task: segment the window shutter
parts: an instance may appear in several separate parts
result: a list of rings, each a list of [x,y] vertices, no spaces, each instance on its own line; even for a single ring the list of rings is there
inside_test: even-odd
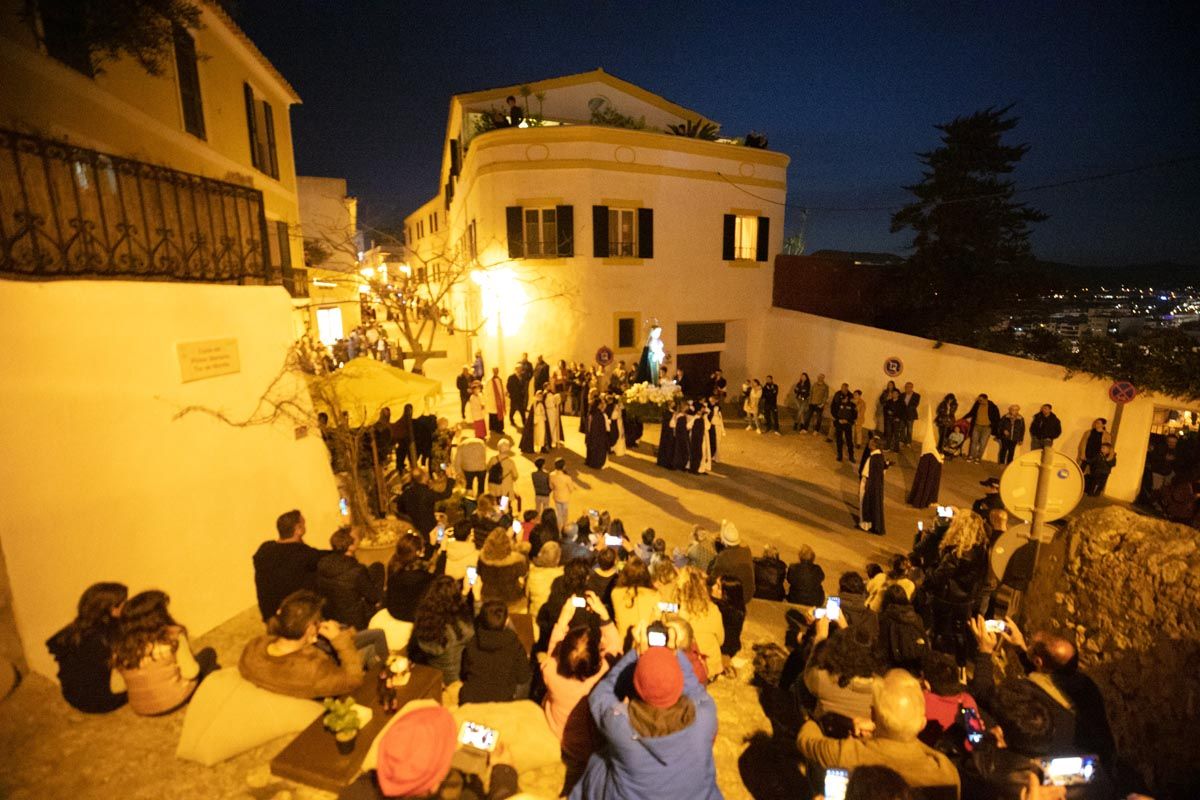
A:
[[[448,213],[454,196],[454,184],[453,179],[446,181],[445,188],[445,206]]]
[[[278,220],[275,224],[279,250],[280,260],[279,264],[281,268],[282,275],[287,278],[291,277],[292,266],[288,228],[287,222]]]
[[[523,209],[519,206],[506,207],[506,217],[508,248],[508,255],[510,259],[522,258],[525,254],[523,234]]]
[[[731,261],[735,259],[735,244],[734,244],[736,225],[736,216],[732,214],[724,215],[723,231],[722,260]]]
[[[610,256],[609,245],[608,206],[593,205],[593,243],[594,257],[601,258]]]
[[[456,138],[450,141],[450,171],[452,176],[456,177],[460,174],[461,168],[461,162],[459,142]]]
[[[249,139],[249,143],[252,166],[257,169],[262,169],[258,147],[258,129],[253,91],[248,83],[243,83]]]
[[[263,101],[264,120],[266,132],[267,154],[267,160],[268,174],[277,179],[279,176],[275,134],[273,122],[273,112],[272,108],[268,102]]]
[[[556,255],[564,257],[574,257],[574,235],[573,206],[569,205],[556,206],[557,232],[558,243]]]
[[[197,65],[197,59],[194,41],[184,28],[176,26],[173,31],[177,76],[184,119],[185,130],[201,139],[206,139],[201,93]]]
[[[637,210],[638,240],[638,258],[653,258],[653,244],[654,240],[653,225],[653,210],[648,208],[641,208]]]
[[[757,233],[756,238],[756,253],[755,260],[759,262],[766,262],[768,259],[769,235],[769,225],[770,221],[768,217],[758,217]]]

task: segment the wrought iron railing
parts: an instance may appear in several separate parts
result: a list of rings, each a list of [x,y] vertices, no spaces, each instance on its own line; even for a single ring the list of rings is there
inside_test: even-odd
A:
[[[255,189],[0,128],[0,276],[44,279],[105,277],[158,280],[254,283],[280,282],[270,270],[262,193]]]

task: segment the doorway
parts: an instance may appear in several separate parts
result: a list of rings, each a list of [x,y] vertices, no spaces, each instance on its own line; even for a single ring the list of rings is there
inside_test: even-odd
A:
[[[677,368],[683,372],[682,390],[685,396],[690,397],[701,396],[708,391],[709,379],[713,372],[720,369],[721,351],[710,351],[709,352],[678,354],[675,357]]]

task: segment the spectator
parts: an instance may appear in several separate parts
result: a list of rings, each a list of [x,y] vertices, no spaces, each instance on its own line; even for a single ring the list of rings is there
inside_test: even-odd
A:
[[[542,514],[529,536],[530,547],[529,558],[533,559],[537,557],[542,547],[549,542],[558,542],[561,537],[561,528],[555,510],[547,508]]]
[[[904,588],[898,585],[891,585],[884,591],[881,611],[879,617],[879,631],[878,648],[881,656],[889,666],[905,669],[920,675],[921,666],[930,649],[923,619],[916,613]]]
[[[264,622],[272,618],[284,598],[300,589],[316,590],[317,564],[324,552],[310,546],[303,541],[306,530],[306,522],[299,510],[292,510],[279,516],[276,523],[279,540],[263,542],[253,556],[257,597],[260,612]]]
[[[1024,440],[1026,426],[1024,418],[1020,414],[1020,407],[1014,404],[1009,406],[1007,414],[1001,418],[997,431],[997,436],[1000,446],[997,462],[1004,465],[1012,462],[1016,449]]]
[[[437,526],[435,506],[438,501],[448,498],[452,492],[456,482],[452,479],[447,479],[444,488],[440,491],[432,489],[428,484],[428,472],[418,467],[411,470],[409,474],[410,480],[402,492],[395,500],[395,505],[398,515],[408,517],[416,530],[427,542],[429,533]]]
[[[586,542],[586,536],[580,536],[580,526],[575,523],[569,523],[563,527],[562,552],[561,564],[576,559],[591,560],[591,549]]]
[[[967,624],[976,606],[989,572],[987,552],[988,534],[982,518],[976,513],[955,513],[939,547],[939,561],[923,584],[932,602],[933,640],[939,650],[958,654],[961,662],[966,662],[969,634]]]
[[[946,394],[935,410],[935,422],[938,432],[938,442],[937,447],[938,451],[942,451],[946,441],[957,420],[957,413],[958,403],[954,394]]]
[[[1097,418],[1093,422],[1089,430],[1082,434],[1079,442],[1077,460],[1079,464],[1083,465],[1100,453],[1100,447],[1107,442],[1111,447],[1112,437],[1106,428],[1107,420],[1103,418]]]
[[[1060,437],[1062,432],[1061,423],[1058,418],[1053,412],[1051,404],[1044,404],[1037,415],[1035,415],[1029,426],[1032,449],[1043,449],[1047,447],[1053,447],[1054,440]]]
[[[729,576],[737,578],[744,587],[755,586],[755,579],[753,558],[749,547],[741,544],[740,535],[733,523],[727,520],[722,520],[716,555],[707,571],[711,577]]]
[[[559,522],[564,525],[568,522],[570,498],[576,487],[575,483],[566,471],[565,460],[559,457],[555,462],[555,469],[550,475],[551,494]]]
[[[378,751],[375,769],[364,773],[338,795],[338,800],[381,800],[385,798],[457,798],[461,800],[500,800],[519,794],[518,776],[503,742],[489,755],[484,775],[462,770],[452,765],[457,748],[457,726],[450,711],[430,701],[413,701],[404,707],[378,737]]]
[[[853,770],[846,787],[845,800],[914,800],[915,795],[905,781],[896,771],[884,766],[864,766]],[[1024,800],[1038,800],[1034,798],[1024,798]]]
[[[635,546],[635,554],[647,565],[649,565],[655,553],[655,541],[656,535],[653,528],[647,528],[641,533],[641,543]]]
[[[736,677],[736,671],[732,666],[731,661],[741,649],[741,637],[746,615],[746,605],[743,587],[736,577],[722,576],[714,580],[711,589],[711,597],[721,616],[724,633],[720,650],[722,655],[723,673],[730,677]]]
[[[871,611],[878,612],[882,610],[883,598],[884,591],[891,585],[898,585],[902,587],[910,600],[916,588],[915,583],[907,576],[912,565],[906,555],[894,555],[889,563],[889,568],[887,572],[880,572],[871,577],[866,584],[867,596],[867,606]]]
[[[633,556],[628,560],[618,576],[615,585],[611,591],[611,600],[617,632],[622,642],[626,641],[629,630],[639,622],[652,620],[658,616],[661,598],[652,581],[648,565],[637,556]]]
[[[467,643],[474,633],[473,627],[468,620],[464,598],[459,584],[448,576],[437,576],[421,599],[416,612],[409,655],[416,662],[426,664],[442,671],[444,685],[449,686],[459,680],[461,673],[462,654]]]
[[[980,485],[984,487],[984,496],[974,501],[972,505],[972,512],[986,520],[992,509],[1003,509],[1003,503],[999,492],[1000,478],[992,476],[980,481]],[[953,516],[949,522],[953,523]],[[945,530],[940,534],[944,536]],[[938,541],[940,546],[940,537]]]
[[[251,640],[243,650],[238,667],[242,677],[260,687],[277,693],[304,698],[316,698],[346,694],[358,688],[363,680],[363,664],[351,630],[343,628],[333,621],[322,619],[323,598],[315,592],[300,590],[288,596],[268,624],[268,634]],[[318,635],[328,640],[337,658],[316,646]]]
[[[478,550],[471,538],[472,528],[467,520],[463,520],[458,525],[447,529],[448,536],[444,537],[442,546],[445,553],[444,574],[457,580],[465,580],[467,568],[476,566],[478,558]]]
[[[482,495],[484,491],[484,484],[487,467],[487,449],[483,438],[472,435],[469,429],[463,431],[462,436],[456,449],[453,466],[456,473],[464,477],[464,490],[469,493],[475,487],[476,496]]]
[[[515,613],[523,613],[525,605],[524,580],[528,570],[528,561],[522,553],[514,549],[510,529],[497,527],[489,535],[479,555],[477,567],[479,580],[482,585],[478,596],[483,600],[497,600],[506,604]]]
[[[581,614],[582,624],[572,625],[577,610],[571,602],[564,602],[549,635],[548,653],[539,654],[539,666],[546,689],[543,707],[548,725],[560,740],[564,760],[567,766],[566,789],[574,786],[597,745],[595,728],[589,713],[587,697],[609,670],[609,662],[605,656],[618,657],[621,651],[620,641],[607,610],[594,594],[584,595],[592,616]]]
[[[882,671],[882,664],[872,650],[869,641],[861,631],[847,629],[844,618],[840,618],[834,623],[823,617],[813,623],[813,644],[803,678],[805,687],[816,701],[812,716],[821,721],[825,730],[844,734],[850,730],[852,719],[870,717],[874,677]],[[831,627],[836,624],[837,629],[831,633]]]
[[[690,543],[687,549],[687,565],[707,573],[716,555],[716,550],[714,546],[711,533],[696,525],[692,530]]]
[[[954,657],[946,653],[932,652],[925,657],[921,670],[925,686],[925,712],[927,724],[921,736],[922,741],[934,747],[944,733],[954,728],[959,721],[961,709],[971,709],[978,712],[977,702],[967,691],[960,678],[961,671]]]
[[[748,421],[747,429],[752,429],[760,435],[763,431],[761,408],[763,390],[761,382],[756,378],[750,381],[748,390],[745,394],[745,398],[742,409]]]
[[[604,546],[596,552],[592,571],[588,583],[588,589],[596,594],[607,607],[612,609],[612,591],[617,581],[618,571],[617,565],[618,557],[618,550],[613,547]]]
[[[815,564],[816,552],[806,543],[798,548],[798,561],[787,567],[788,592],[787,597],[788,602],[799,605],[814,606],[824,605],[825,593],[823,589],[824,573],[821,567]]]
[[[724,624],[719,608],[711,601],[704,575],[691,567],[680,570],[677,582],[679,615],[691,625],[696,643],[703,656],[710,681],[719,676],[723,669],[723,661],[721,647],[724,642]]]
[[[73,708],[88,713],[107,713],[124,705],[128,699],[127,692],[113,692],[111,685],[112,649],[118,637],[121,613],[128,596],[128,589],[124,584],[112,582],[95,583],[83,592],[78,603],[76,618],[47,641],[47,647],[58,664],[58,677],[63,697]]]
[[[192,653],[185,628],[174,621],[168,610],[169,598],[164,592],[152,590],[139,593],[128,600],[122,608],[119,634],[113,644],[113,665],[120,678],[114,677],[111,688],[115,695],[127,690],[130,709],[141,715],[160,715],[176,710],[187,703],[201,680],[217,667],[215,650],[206,648],[196,655]]]
[[[709,679],[703,656],[700,652],[695,640],[693,629],[688,622],[676,613],[667,613],[662,615],[661,621],[675,638],[672,645],[676,650],[685,654],[699,683],[706,685]]]
[[[778,550],[773,546],[766,546],[762,557],[754,558],[755,588],[754,597],[764,599],[776,601],[783,600],[786,594],[784,585],[787,566],[779,556]]]
[[[576,596],[583,597],[588,589],[588,584],[591,574],[590,562],[586,559],[577,558],[568,560],[564,565],[563,574],[552,582],[549,596],[540,609],[536,620],[539,636],[536,651],[542,653],[547,652],[549,638],[556,620],[571,597]]]
[[[505,603],[493,600],[484,602],[475,622],[475,634],[463,650],[461,674],[463,684],[459,696],[459,703],[505,702],[528,697],[531,678],[529,657],[515,631],[508,627],[508,612]]]
[[[511,523],[511,518],[501,511],[496,501],[492,496],[485,493],[479,496],[475,509],[468,519],[472,532],[472,539],[477,549],[482,549],[484,543],[493,530],[498,526],[505,527]]]
[[[627,797],[648,798],[686,797],[698,800],[713,800],[722,796],[717,788],[712,745],[718,727],[715,703],[697,680],[684,654],[665,647],[643,647],[628,652],[594,688],[588,699],[590,711],[605,745],[590,757],[584,774],[570,793],[572,800],[602,800]],[[633,688],[626,698],[618,693],[618,685]]]
[[[800,752],[810,764],[825,768],[832,767],[854,769],[864,766],[887,766],[896,771],[913,788],[953,786],[957,796],[959,784],[959,774],[947,757],[920,742],[917,737],[925,725],[924,696],[918,680],[902,670],[893,670],[875,682],[871,719],[855,719],[853,736],[844,740],[825,737],[812,719],[803,725],[798,738]]]
[[[386,587],[386,607],[393,620],[411,623],[415,620],[416,611],[422,597],[435,578],[427,562],[423,560],[423,547],[420,537],[411,533],[400,537],[388,565]]]
[[[967,433],[970,440],[970,448],[967,461],[981,461],[993,431],[999,431],[1000,417],[998,406],[988,398],[987,394],[980,394],[963,419],[969,420],[969,428]]]
[[[366,630],[372,617],[383,601],[383,572],[379,572],[378,582],[371,576],[367,568],[354,557],[358,543],[349,526],[342,526],[330,536],[331,553],[323,556],[318,563],[317,590],[326,600],[326,616],[332,620],[359,630]]]
[[[665,559],[655,560],[651,567],[651,575],[654,586],[658,591],[663,602],[674,603],[678,601],[678,582],[679,570],[672,561]]]
[[[816,382],[812,384],[809,397],[809,403],[802,430],[810,430],[813,435],[820,435],[824,409],[829,397],[829,388],[825,381],[825,374],[818,374]]]
[[[528,612],[536,622],[541,608],[549,598],[553,582],[563,574],[563,567],[561,561],[561,547],[557,541],[549,541],[539,551],[537,556],[531,563],[525,584],[525,590],[528,603]]]
[[[1085,490],[1089,496],[1097,496],[1103,494],[1108,478],[1116,464],[1116,457],[1110,442],[1103,442],[1097,454],[1086,461],[1084,465],[1085,477]]]
[[[534,461],[535,470],[531,473],[531,479],[535,500],[535,510],[540,514],[549,508],[551,496],[550,474],[545,471],[545,459],[540,457]]]
[[[856,572],[850,571],[842,574],[839,579],[838,593],[840,600],[840,609],[842,617],[846,620],[847,627],[856,630],[863,630],[873,644],[877,640],[879,626],[878,615],[867,607],[867,596],[866,585],[861,575]]]
[[[512,452],[512,442],[506,438],[501,438],[498,443],[498,453],[488,462],[487,477],[487,492],[497,498],[509,496],[511,503],[516,503],[516,508],[520,509],[520,497],[514,493],[515,483],[519,476],[516,461]]]

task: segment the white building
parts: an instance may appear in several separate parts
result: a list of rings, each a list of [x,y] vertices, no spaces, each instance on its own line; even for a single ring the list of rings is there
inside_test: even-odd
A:
[[[508,372],[521,353],[592,362],[601,346],[632,365],[639,358],[652,319],[660,323],[671,364],[699,381],[717,367],[741,376],[771,300],[772,263],[782,244],[788,156],[727,140],[711,141],[668,133],[668,125],[711,123],[706,117],[599,70],[532,83],[457,95],[451,99],[437,194],[405,220],[409,266],[437,269],[446,263],[472,262],[479,270],[454,302],[459,328],[481,326],[478,336],[444,340],[451,372],[478,346],[488,364]],[[511,94],[527,108],[527,126],[494,128],[492,115],[502,113]]]

